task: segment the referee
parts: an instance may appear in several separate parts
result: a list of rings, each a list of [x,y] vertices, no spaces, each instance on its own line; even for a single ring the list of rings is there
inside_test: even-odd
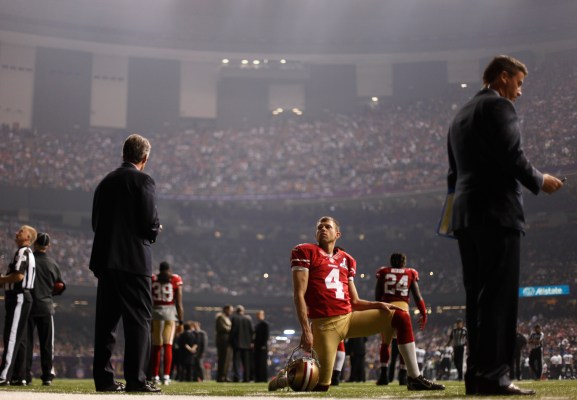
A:
[[[529,361],[529,365],[534,376],[534,380],[540,380],[543,372],[543,353],[544,333],[543,333],[540,325],[536,324],[534,327],[534,330],[529,337],[528,341],[530,348]]]
[[[452,346],[454,351],[453,360],[458,373],[458,379],[460,382],[463,378],[463,364],[465,347],[467,343],[467,330],[464,326],[463,319],[457,319],[455,327],[452,330],[450,334],[449,339],[446,346]]]
[[[5,305],[4,348],[0,370],[0,386],[14,385],[19,386],[27,385],[24,379],[26,350],[27,322],[32,304],[32,297],[30,290],[34,287],[35,273],[35,258],[30,247],[36,239],[37,233],[33,227],[24,224],[16,233],[15,240],[18,247],[13,260],[9,265],[7,274],[0,277],[0,283],[5,289]]]
[[[42,373],[41,378],[44,386],[50,386],[54,377],[53,365],[54,353],[54,312],[53,295],[60,295],[66,287],[62,279],[58,264],[52,258],[47,255],[47,251],[50,246],[50,236],[46,233],[39,233],[34,246],[34,255],[36,262],[36,278],[34,287],[32,291],[33,303],[28,323],[28,339],[26,363],[26,380],[29,385],[32,379],[31,371],[33,354],[34,330],[37,330],[39,339],[41,367]]]

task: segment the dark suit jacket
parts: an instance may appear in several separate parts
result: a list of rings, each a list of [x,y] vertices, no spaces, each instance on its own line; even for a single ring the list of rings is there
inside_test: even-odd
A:
[[[131,163],[124,162],[119,168],[109,173],[97,186],[94,196],[92,215],[92,226],[95,234],[90,262],[90,269],[98,276],[101,269],[113,269],[141,275],[152,276],[152,265],[150,244],[154,242],[159,232],[159,222],[157,212],[155,194],[155,182],[150,176],[139,170]]]
[[[513,103],[490,89],[484,89],[479,92],[458,112],[449,130],[448,141],[449,162],[448,189],[455,192],[452,224],[455,231],[468,227],[497,226],[524,231],[525,224],[521,184],[537,195],[543,183],[543,175],[535,169],[523,153],[518,118]]]
[[[252,322],[249,316],[240,314],[236,312],[231,316],[231,326],[230,339],[233,349],[250,349],[253,341],[253,337],[254,331],[253,327]]]
[[[254,331],[255,331],[254,338],[254,346],[255,350],[266,350],[268,347],[268,342],[270,334],[269,323],[264,320],[260,320],[256,325]]]

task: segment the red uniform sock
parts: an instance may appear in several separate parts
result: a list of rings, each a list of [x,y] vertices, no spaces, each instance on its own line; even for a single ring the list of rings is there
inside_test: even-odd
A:
[[[164,347],[164,375],[170,375],[171,371],[173,354],[172,356],[172,344],[166,344],[162,347]]]
[[[389,345],[384,343],[381,343],[380,350],[380,359],[381,365],[387,365],[389,361],[390,358]]]
[[[160,365],[161,353],[162,346],[158,346],[154,345],[152,347],[152,355],[151,359],[152,367],[152,378],[159,376]]]

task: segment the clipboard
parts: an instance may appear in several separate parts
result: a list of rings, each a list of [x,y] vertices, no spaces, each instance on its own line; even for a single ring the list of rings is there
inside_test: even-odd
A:
[[[441,215],[436,231],[437,235],[449,238],[456,239],[452,226],[453,203],[454,199],[454,192],[449,192],[446,196]]]

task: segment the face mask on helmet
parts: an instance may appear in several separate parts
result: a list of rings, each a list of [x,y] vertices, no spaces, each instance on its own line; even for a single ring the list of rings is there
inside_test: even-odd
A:
[[[308,355],[297,357],[294,354],[299,350],[303,351],[298,345],[291,353],[288,359],[286,368],[280,370],[278,374],[270,381],[268,387],[269,391],[273,391],[284,388],[288,386],[293,390],[298,392],[303,391],[312,391],[318,383],[320,366],[318,359],[314,350]]]

